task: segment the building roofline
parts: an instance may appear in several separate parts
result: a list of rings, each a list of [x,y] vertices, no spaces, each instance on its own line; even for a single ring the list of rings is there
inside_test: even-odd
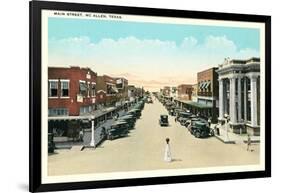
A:
[[[90,67],[86,67],[74,66],[48,66],[48,69],[52,68],[53,69],[74,69],[85,70],[89,70],[95,74],[97,76],[98,76],[97,73],[98,72],[93,71]]]

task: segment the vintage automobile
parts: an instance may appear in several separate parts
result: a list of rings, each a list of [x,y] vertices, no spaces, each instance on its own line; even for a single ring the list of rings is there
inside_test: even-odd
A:
[[[193,115],[191,118],[186,121],[185,126],[189,129],[187,130],[191,131],[191,126],[195,126],[193,125],[197,122],[200,122],[206,124],[208,127],[208,122],[205,120],[196,116],[194,117]]]
[[[146,103],[153,103],[152,99],[149,97],[146,99]]]
[[[213,129],[212,129],[204,122],[199,121],[195,121],[193,125],[191,125],[190,131],[192,135],[193,135],[197,138],[207,137],[210,136],[214,136],[214,132]]]
[[[172,108],[168,110],[168,114],[172,116],[176,115],[175,114],[175,112],[173,108]]]
[[[129,131],[129,126],[127,122],[126,121],[118,120],[119,121],[115,121],[110,127],[107,131],[107,139],[111,140],[121,137],[127,136]]]
[[[137,108],[134,108],[132,109],[126,113],[129,114],[130,114],[137,118],[139,118],[141,115],[141,110]]]
[[[192,117],[192,113],[188,112],[180,112],[177,114],[177,118],[176,118],[178,122],[180,122],[181,125],[184,125],[189,118],[191,115]]]
[[[191,123],[193,121],[198,121],[202,120],[202,121],[204,120],[199,118],[195,115],[192,115],[188,118],[187,118],[186,122],[184,124],[185,127],[188,127]]]
[[[54,153],[55,146],[54,139],[54,134],[52,133],[48,133],[48,153]]]
[[[169,124],[168,119],[168,115],[160,115],[160,117],[159,122],[160,126],[168,126]]]
[[[126,116],[119,117],[118,120],[121,121],[126,121],[129,125],[129,129],[133,129],[135,124],[136,118],[131,115],[124,115]]]

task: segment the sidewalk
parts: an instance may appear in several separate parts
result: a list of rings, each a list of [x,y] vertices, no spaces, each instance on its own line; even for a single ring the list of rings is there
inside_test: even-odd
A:
[[[233,133],[232,133],[229,128],[227,133],[226,130],[224,126],[223,126],[218,130],[220,131],[220,135],[217,135],[216,130],[215,133],[215,137],[224,143],[229,144],[238,144],[247,143],[248,139],[248,138],[247,134],[241,134],[241,135]],[[250,136],[252,144],[253,143],[259,143],[260,141],[260,136]],[[215,124],[213,124],[212,123],[211,128],[214,128]]]

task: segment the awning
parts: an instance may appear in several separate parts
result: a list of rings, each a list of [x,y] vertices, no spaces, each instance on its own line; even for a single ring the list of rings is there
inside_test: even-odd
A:
[[[205,83],[207,84],[204,85],[204,87],[206,90],[209,86],[211,82],[209,81]]]
[[[203,89],[206,83],[205,82],[201,82],[200,85],[200,89]]]
[[[189,101],[185,101],[187,102],[182,102],[193,107],[199,108],[203,109],[201,108],[213,108],[213,106],[212,105],[202,104],[197,102]]]

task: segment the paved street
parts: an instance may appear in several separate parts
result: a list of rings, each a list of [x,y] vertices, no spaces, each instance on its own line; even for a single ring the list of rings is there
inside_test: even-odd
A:
[[[69,150],[58,150],[56,154],[48,156],[48,175],[55,175],[78,174],[103,172],[126,171],[147,170],[158,169],[181,168],[205,167],[218,166],[229,166],[255,164],[259,164],[259,144],[252,144],[252,151],[246,151],[246,144],[225,144],[214,137],[203,139],[197,139],[188,132],[187,129],[174,121],[174,117],[169,117],[170,127],[160,127],[158,122],[160,114],[167,114],[166,110],[160,102],[155,99],[153,104],[146,104],[141,117],[136,123],[135,129],[130,132],[128,137],[118,139],[111,141],[107,140],[96,149],[85,149],[83,152],[75,149]],[[171,151],[173,160],[170,164],[163,161],[164,157],[165,140],[166,136],[170,138]]]

